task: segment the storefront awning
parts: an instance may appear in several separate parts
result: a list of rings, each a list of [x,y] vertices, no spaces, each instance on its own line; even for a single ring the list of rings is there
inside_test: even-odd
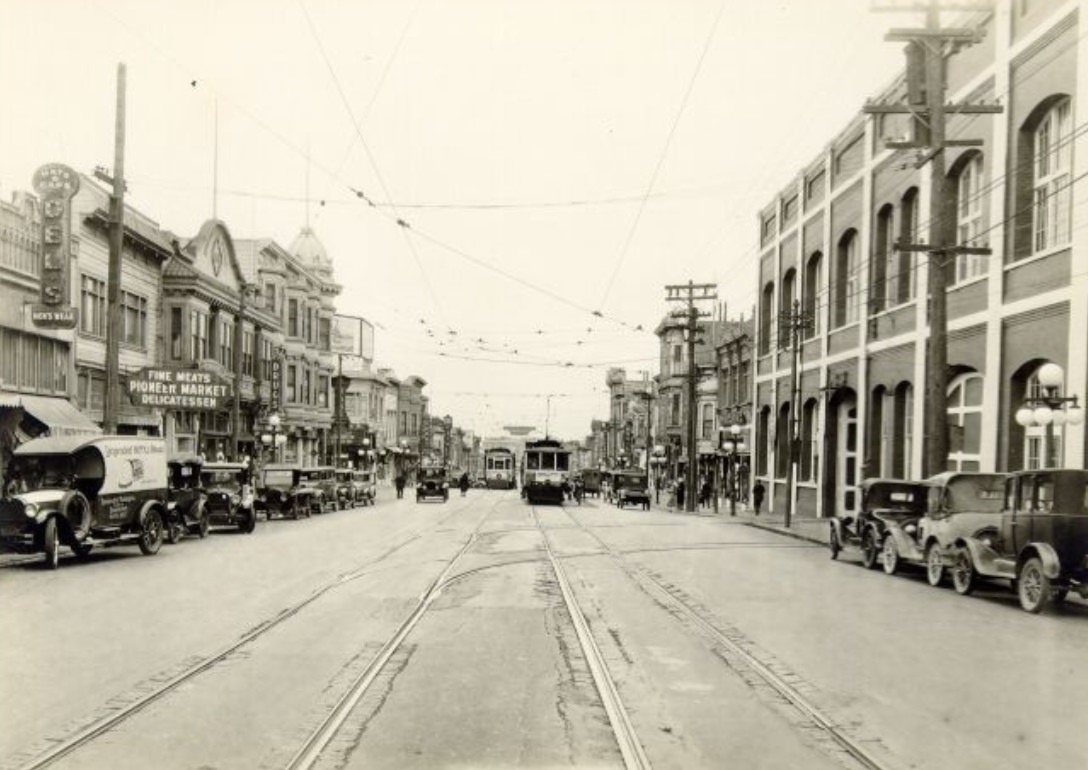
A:
[[[83,414],[66,399],[58,397],[39,396],[18,394],[13,397],[9,393],[3,400],[0,405],[11,407],[20,407],[29,415],[47,428],[51,436],[82,435],[93,435],[103,433],[98,425]]]

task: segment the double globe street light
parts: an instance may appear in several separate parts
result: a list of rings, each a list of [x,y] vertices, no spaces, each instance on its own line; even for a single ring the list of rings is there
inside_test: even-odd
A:
[[[271,449],[273,453],[273,461],[277,456],[277,450],[282,447],[287,443],[287,436],[279,431],[281,420],[278,414],[275,413],[268,417],[268,422],[269,432],[261,434],[261,442],[266,449]]]
[[[1084,421],[1084,411],[1078,404],[1077,396],[1060,396],[1059,392],[1064,382],[1064,371],[1057,363],[1047,363],[1038,370],[1036,376],[1043,395],[1025,397],[1022,407],[1015,413],[1015,420],[1022,428],[1045,427],[1044,457],[1042,459],[1042,467],[1050,467],[1050,463],[1054,441],[1054,428],[1067,424],[1078,425]]]
[[[743,429],[739,423],[733,423],[728,429],[730,436],[722,442],[724,448],[729,452],[730,464],[730,481],[729,485],[730,515],[736,516],[736,498],[739,491],[737,481],[737,470],[738,452],[745,446],[739,436]]]

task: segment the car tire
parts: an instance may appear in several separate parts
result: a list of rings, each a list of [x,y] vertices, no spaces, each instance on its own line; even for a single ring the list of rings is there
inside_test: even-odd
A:
[[[163,519],[158,509],[152,508],[145,514],[138,540],[138,544],[142,553],[146,555],[153,555],[157,553],[162,545],[164,532]]]
[[[1037,557],[1032,557],[1024,564],[1019,573],[1017,582],[1018,596],[1022,609],[1033,614],[1041,612],[1050,601],[1052,589],[1050,579],[1046,576],[1043,566],[1042,560]]]
[[[207,537],[210,527],[210,521],[206,510],[202,507],[198,508],[199,517],[197,525],[197,534],[202,539]]]
[[[969,552],[961,547],[954,556],[950,569],[954,589],[958,594],[966,596],[973,592],[977,584],[978,577]]]
[[[945,575],[945,568],[939,544],[935,542],[928,546],[925,553],[927,582],[934,587],[940,587]]]
[[[172,545],[179,543],[185,534],[185,526],[179,522],[172,522],[166,527],[165,538],[166,542]]]
[[[884,572],[888,575],[893,575],[898,571],[900,559],[897,545],[893,536],[887,535],[884,539],[881,549],[881,552]]]
[[[58,527],[56,518],[51,516],[45,523],[43,533],[43,546],[44,560],[43,565],[46,570],[56,570],[59,565],[59,559],[60,543]]]
[[[867,528],[862,535],[861,549],[862,553],[862,562],[864,567],[871,570],[876,567],[880,554],[880,548],[878,548],[875,535],[871,528]]]
[[[837,531],[832,527],[829,534],[829,540],[830,556],[831,560],[837,560],[842,548]]]

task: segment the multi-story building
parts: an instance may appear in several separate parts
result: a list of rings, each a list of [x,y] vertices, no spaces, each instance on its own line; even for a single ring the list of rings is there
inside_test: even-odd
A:
[[[717,411],[720,423],[719,431],[720,439],[719,446],[723,449],[722,466],[723,489],[737,489],[741,497],[746,497],[745,486],[749,476],[742,470],[749,467],[752,412],[752,340],[753,324],[751,319],[742,319],[723,323],[716,345],[718,367],[717,386]],[[730,476],[734,469],[741,469],[735,478]]]
[[[886,148],[885,142],[908,134],[907,115],[857,115],[762,212],[756,345],[754,471],[767,487],[772,508],[785,507],[792,464],[796,469],[794,509],[798,515],[828,515],[856,510],[858,481],[873,476],[912,478],[947,469],[1003,471],[1054,463],[1083,468],[1086,450],[1084,425],[1023,426],[1014,418],[1020,406],[1042,391],[1037,374],[1045,363],[1059,364],[1064,378],[1055,394],[1084,398],[1088,391],[1088,233],[1085,225],[1087,153],[1075,106],[1088,103],[1088,36],[1081,32],[1080,4],[1047,0],[1029,3],[1000,0],[994,10],[968,14],[954,25],[982,28],[981,42],[947,56],[947,101],[1003,104],[1003,114],[951,114],[948,137],[981,140],[980,145],[945,148],[946,184],[934,185],[931,163],[918,168],[914,155]],[[924,469],[926,353],[931,325],[926,286],[932,269],[945,270],[948,309],[946,418],[950,448],[944,466]],[[946,244],[950,238],[958,245],[990,246],[990,255],[962,254],[942,261],[895,247],[897,242]],[[786,333],[775,321],[798,300],[804,323],[799,334]],[[902,78],[874,98],[877,103],[906,103],[908,85]],[[792,344],[800,346],[798,388],[791,388]],[[948,189],[944,200],[930,200],[939,189]]]
[[[606,435],[609,442],[607,455],[615,459],[613,465],[623,465],[646,468],[653,442],[651,434],[651,417],[654,398],[653,384],[646,372],[641,379],[629,379],[623,368],[610,368],[606,375],[606,383],[609,389],[610,414],[608,424],[610,428]]]

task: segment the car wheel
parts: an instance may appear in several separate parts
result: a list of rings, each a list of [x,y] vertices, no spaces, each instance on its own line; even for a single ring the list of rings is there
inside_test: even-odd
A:
[[[933,543],[927,548],[925,552],[927,580],[932,587],[940,587],[944,577],[944,569],[943,556],[938,543]]]
[[[202,507],[199,511],[200,516],[197,527],[197,533],[201,539],[206,538],[210,528],[210,522],[206,511]]]
[[[842,548],[837,531],[831,527],[829,535],[830,558],[833,560],[837,560]]]
[[[867,569],[873,569],[877,563],[880,550],[877,545],[875,536],[872,529],[867,529],[863,532],[861,545],[863,566]]]
[[[977,574],[974,568],[970,554],[966,549],[959,549],[953,558],[950,570],[954,589],[961,595],[969,595],[977,585]]]
[[[55,517],[51,517],[45,522],[43,536],[44,567],[48,570],[56,570],[59,565],[59,555],[60,545],[58,527]]]
[[[887,535],[884,540],[881,551],[883,559],[883,569],[886,574],[891,575],[895,574],[898,569],[900,560],[897,546],[893,536]]]
[[[185,526],[179,522],[171,522],[166,529],[165,538],[168,543],[175,546],[185,535]]]
[[[144,555],[155,555],[162,546],[164,530],[162,517],[157,509],[152,508],[145,516],[138,541],[139,548]]]
[[[1018,596],[1022,608],[1031,613],[1039,613],[1047,604],[1051,597],[1051,582],[1044,572],[1042,560],[1034,556],[1025,563],[1018,576]]]

